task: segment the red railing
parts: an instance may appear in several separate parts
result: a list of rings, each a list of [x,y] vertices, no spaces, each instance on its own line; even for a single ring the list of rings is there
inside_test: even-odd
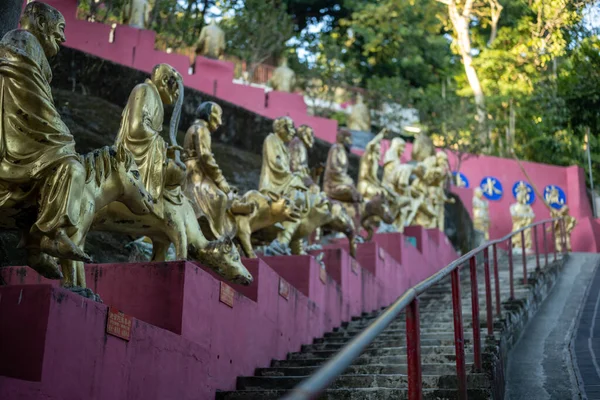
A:
[[[525,231],[532,228],[534,238],[537,239],[539,226],[542,230],[545,260],[546,267],[548,263],[548,248],[546,234],[546,224],[551,223],[553,244],[556,244],[555,221],[560,223],[560,240],[562,251],[567,252],[564,219],[549,219],[529,225],[502,238],[488,242],[464,255],[430,277],[409,289],[400,297],[366,329],[351,341],[315,373],[296,387],[284,400],[306,400],[313,399],[326,389],[373,341],[402,311],[406,311],[406,339],[408,374],[408,400],[421,400],[423,396],[422,389],[422,373],[420,335],[419,296],[446,277],[451,275],[452,299],[456,361],[456,370],[458,381],[458,394],[460,399],[467,399],[467,379],[461,297],[460,270],[464,263],[469,262],[471,289],[474,363],[475,371],[481,371],[482,367],[481,329],[479,318],[479,307],[477,269],[477,257],[482,253],[484,269],[487,336],[493,337],[493,311],[489,254],[489,248],[492,247],[495,286],[496,316],[500,317],[501,311],[500,284],[497,251],[497,246],[508,242],[510,299],[514,301],[514,281],[512,239],[516,234],[521,235],[523,255],[523,284],[528,283],[527,257],[525,246]],[[535,239],[536,270],[540,270],[539,255],[539,245]],[[556,245],[554,247],[554,262],[557,258]]]

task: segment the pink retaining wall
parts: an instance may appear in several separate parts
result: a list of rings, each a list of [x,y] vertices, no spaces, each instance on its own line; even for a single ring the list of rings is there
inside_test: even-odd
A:
[[[219,301],[220,281],[203,267],[187,262],[86,265],[88,287],[100,294],[106,304],[97,304],[58,287],[56,281],[45,280],[27,267],[2,268],[0,272],[9,285],[0,289],[0,397],[4,400],[39,398],[128,400],[141,399],[212,399],[217,389],[230,390],[235,388],[235,378],[240,375],[251,375],[256,367],[267,366],[272,358],[282,358],[354,316],[388,305],[407,289],[443,267],[451,252],[439,230],[423,238],[439,255],[440,264],[423,261],[437,259],[431,254],[424,254],[405,242],[402,234],[378,234],[373,242],[359,245],[357,261],[352,259],[341,244],[324,250],[325,275],[321,274],[319,264],[310,256],[269,257],[243,261],[256,280],[250,287],[231,286],[235,289],[233,308]],[[105,333],[108,304],[134,317],[131,338],[128,342]],[[278,293],[281,283],[289,282],[289,294],[287,299]]]

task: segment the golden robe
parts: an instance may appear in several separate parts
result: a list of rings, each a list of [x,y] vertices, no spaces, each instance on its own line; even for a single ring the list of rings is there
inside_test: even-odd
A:
[[[182,199],[179,185],[166,181],[166,169],[169,161],[166,154],[167,145],[160,135],[163,127],[164,113],[163,104],[157,89],[151,80],[147,79],[145,83],[137,85],[132,91],[122,115],[121,125],[116,141],[116,145],[123,145],[133,154],[140,173],[140,177],[146,189],[152,196],[155,202],[154,212],[159,218],[163,218],[164,208],[163,198],[175,204],[181,204]],[[165,190],[165,186],[169,186],[169,190]]]
[[[330,198],[346,202],[352,202],[352,192],[355,188],[354,180],[348,175],[348,158],[344,144],[336,143],[331,146],[329,151],[324,176],[324,191]]]
[[[0,43],[0,206],[10,207],[28,198],[31,193],[40,190],[38,222],[34,225],[42,232],[49,232],[59,227],[76,225],[79,219],[80,205],[80,194],[85,183],[85,171],[79,160],[79,156],[75,151],[75,141],[55,108],[50,87],[52,75],[49,64],[38,40],[27,30],[14,30],[7,33]]]
[[[280,194],[287,194],[296,189],[306,190],[306,187],[299,176],[292,173],[290,166],[290,161],[287,146],[277,134],[271,133],[264,139],[262,158],[262,166],[259,185],[259,190],[264,191],[271,191]]]
[[[211,149],[211,134],[205,121],[197,120],[188,130],[185,136],[184,142],[185,156],[184,160],[187,167],[187,176],[185,188],[185,194],[191,199],[198,218],[204,216],[207,220],[214,236],[218,238],[224,236],[232,236],[235,228],[228,217],[228,195],[220,187],[226,181],[215,159]]]
[[[369,142],[364,154],[361,157],[359,165],[358,189],[362,196],[367,200],[369,200],[377,194],[383,194],[387,196],[377,176],[379,165],[379,153],[375,153]]]

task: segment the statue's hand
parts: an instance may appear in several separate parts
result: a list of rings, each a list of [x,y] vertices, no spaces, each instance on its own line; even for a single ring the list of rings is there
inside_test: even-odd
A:
[[[230,193],[231,191],[231,189],[228,183],[224,181],[225,182],[220,183],[220,187],[222,191],[226,193]]]

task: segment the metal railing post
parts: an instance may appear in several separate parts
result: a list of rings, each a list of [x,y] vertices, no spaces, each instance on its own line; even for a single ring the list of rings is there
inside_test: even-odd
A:
[[[493,308],[492,301],[491,284],[489,258],[489,249],[485,248],[483,252],[484,262],[486,301],[486,310],[487,330],[488,336],[493,336]]]
[[[454,323],[455,348],[456,358],[456,365],[458,384],[458,398],[462,400],[467,400],[467,394],[466,367],[465,361],[464,338],[461,298],[460,277],[459,269],[458,267],[451,272],[452,290],[453,317]]]
[[[528,280],[527,277],[527,261],[526,257],[527,257],[526,253],[525,238],[525,230],[524,230],[522,231],[521,232],[521,244],[522,254],[523,272],[524,276],[523,280],[523,284],[526,285]]]
[[[501,315],[501,301],[500,290],[499,273],[498,268],[497,249],[497,245],[495,242],[493,245],[493,252],[494,274],[495,285],[496,303],[496,313],[499,318]]]
[[[514,279],[513,274],[514,276],[513,267],[513,260],[512,241],[512,237],[511,235],[508,242],[509,246],[508,250],[509,266],[509,273],[510,295],[510,300],[514,300]]]
[[[547,235],[545,227],[546,226],[545,221],[542,225],[543,239],[544,248],[545,262],[545,267],[549,266],[548,265],[548,252]]]
[[[538,242],[538,237],[537,230],[538,226],[537,225],[533,227],[534,245],[535,246],[536,262],[536,271],[539,271],[540,269],[539,247]]]
[[[471,295],[472,311],[473,339],[475,370],[480,371],[482,366],[481,353],[481,345],[480,330],[481,330],[479,318],[480,317],[479,312],[478,286],[477,277],[477,267],[476,256],[473,256],[470,260]]]
[[[409,400],[422,400],[422,378],[421,355],[420,332],[419,299],[415,298],[406,309],[406,326],[407,348],[408,378],[408,384]]]
[[[556,230],[555,223],[553,220],[552,225],[552,236],[554,251],[554,261],[558,260],[557,259],[556,236]]]

